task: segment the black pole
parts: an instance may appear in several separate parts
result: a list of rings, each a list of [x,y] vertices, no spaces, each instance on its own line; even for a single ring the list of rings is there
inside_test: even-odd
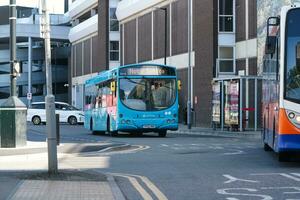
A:
[[[15,71],[16,53],[16,0],[10,0],[9,10],[10,16],[9,14],[10,32],[10,73],[11,86],[10,95],[13,96],[17,96],[16,91],[16,75]]]

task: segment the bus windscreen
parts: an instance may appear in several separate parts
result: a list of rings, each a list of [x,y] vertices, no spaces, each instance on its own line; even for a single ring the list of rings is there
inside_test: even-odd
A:
[[[175,103],[176,97],[176,79],[145,78],[136,79],[126,78],[121,78],[120,80],[119,95],[122,102],[125,106],[131,109],[141,111],[156,111],[166,109],[170,107]]]
[[[294,102],[300,103],[300,30],[299,26],[300,20],[300,9],[294,9],[290,11],[289,11],[287,15],[286,28],[287,28],[286,33],[286,53],[285,58],[286,56],[285,67],[285,98]]]

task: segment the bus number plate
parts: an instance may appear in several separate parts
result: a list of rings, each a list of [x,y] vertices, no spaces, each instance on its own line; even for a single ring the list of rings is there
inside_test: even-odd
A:
[[[155,126],[153,125],[144,125],[143,128],[151,129],[149,128],[155,128]]]

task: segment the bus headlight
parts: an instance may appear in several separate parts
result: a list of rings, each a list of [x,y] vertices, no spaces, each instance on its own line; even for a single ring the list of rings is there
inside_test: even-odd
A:
[[[294,119],[295,117],[295,113],[291,112],[288,114],[288,115],[290,119]]]
[[[286,113],[290,121],[291,122],[299,128],[300,126],[300,113],[297,113],[293,111],[286,110]]]
[[[300,116],[297,116],[296,119],[297,123],[299,123],[300,125]]]
[[[123,119],[122,121],[121,119],[121,123],[124,124],[127,122]]]

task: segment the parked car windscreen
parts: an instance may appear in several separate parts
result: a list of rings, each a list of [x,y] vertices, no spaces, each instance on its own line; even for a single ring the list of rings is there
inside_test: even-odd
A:
[[[45,104],[43,103],[39,104],[32,104],[31,108],[34,109],[45,109]]]
[[[62,104],[56,103],[55,106],[57,110],[80,110],[75,107],[67,104]]]

